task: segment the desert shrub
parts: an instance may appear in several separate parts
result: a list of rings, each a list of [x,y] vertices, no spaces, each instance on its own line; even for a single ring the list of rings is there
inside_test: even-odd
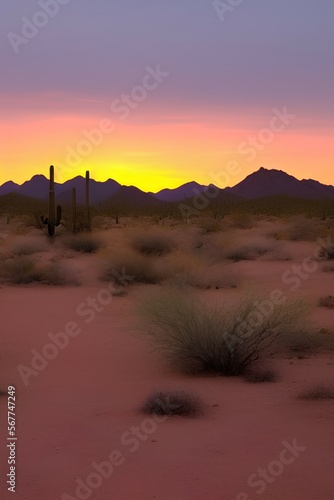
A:
[[[168,284],[177,288],[192,287],[202,289],[210,289],[233,288],[237,287],[238,279],[229,272],[225,271],[220,265],[212,266],[201,265],[198,270],[188,269],[184,270],[172,275],[167,281]]]
[[[267,354],[269,349],[277,338],[286,331],[293,332],[301,319],[302,311],[298,303],[285,304],[276,307],[269,316],[260,318],[254,325],[254,317],[259,318],[258,301],[246,296],[234,305],[224,303],[219,307],[211,307],[203,303],[194,294],[182,292],[172,288],[168,288],[155,292],[154,296],[148,298],[141,309],[146,321],[142,330],[143,335],[153,347],[171,363],[175,365],[183,371],[198,372],[210,372],[227,376],[239,375],[243,373],[256,361]]]
[[[206,234],[215,233],[221,231],[223,226],[222,221],[218,219],[211,217],[204,217],[196,221],[196,225],[201,229],[202,234]]]
[[[43,252],[47,251],[48,247],[47,241],[41,238],[30,238],[27,236],[23,238],[21,237],[16,239],[16,240],[10,247],[10,251],[13,255],[20,256],[28,256],[39,252]]]
[[[254,383],[260,383],[273,382],[277,381],[278,376],[276,372],[272,370],[265,370],[258,368],[253,368],[249,370],[247,370],[244,374],[244,378],[247,382]]]
[[[266,254],[272,250],[272,248],[264,245],[259,244],[257,245],[247,245],[228,248],[225,252],[225,258],[237,262],[244,260],[254,260]]]
[[[255,257],[253,252],[246,246],[242,246],[242,247],[231,248],[226,251],[225,254],[225,258],[226,258],[235,262],[238,262],[244,260],[255,260]]]
[[[113,254],[107,261],[101,277],[104,280],[113,281],[121,285],[133,283],[158,284],[166,278],[166,273],[163,265],[157,258],[144,256],[137,253],[130,249],[123,249],[122,252]]]
[[[317,341],[317,345],[320,350],[325,351],[333,351],[334,349],[334,330],[323,328],[319,331],[319,332],[316,337]]]
[[[190,287],[206,289],[214,288],[218,289],[223,288],[232,288],[237,286],[238,280],[231,271],[227,264],[212,264],[204,261],[199,256],[189,253],[177,251],[166,257],[163,264],[165,269],[167,284],[181,288],[186,287]]]
[[[196,272],[203,264],[201,257],[190,252],[177,250],[173,252],[164,258],[165,263],[170,275],[175,275],[181,273],[186,270],[190,270]]]
[[[87,233],[87,234],[83,233],[75,236],[64,238],[63,242],[66,247],[77,252],[88,253],[94,253],[101,248],[102,244],[100,240],[95,236],[91,234]]]
[[[315,221],[311,219],[307,219],[302,216],[296,216],[290,219],[286,232],[286,236],[288,240],[293,241],[314,241],[319,235],[320,237],[319,229],[317,226]]]
[[[323,266],[322,269],[323,272],[327,272],[329,273],[334,272],[334,268],[333,264],[332,266],[328,265],[330,266]]]
[[[64,272],[59,265],[55,264],[48,264],[38,268],[39,276],[39,283],[52,286],[75,285],[79,284],[76,280],[68,278]]]
[[[39,281],[39,275],[38,271],[36,267],[36,263],[35,259],[25,256],[17,257],[10,259],[3,260],[2,265],[1,272],[1,276],[4,281],[13,284],[25,284],[33,282]]]
[[[93,217],[92,218],[92,228],[96,230],[108,230],[112,228],[118,228],[116,229],[122,228],[122,225],[118,224],[118,226],[115,221],[115,220],[116,219],[109,216],[98,215]]]
[[[250,229],[254,226],[255,220],[253,215],[246,213],[238,213],[230,216],[229,221],[230,225],[232,228],[241,229]]]
[[[116,288],[113,288],[111,291],[112,296],[117,297],[123,297],[127,295],[128,294],[125,288],[120,286]]]
[[[176,392],[162,391],[160,392],[156,392],[149,396],[142,407],[142,413],[151,414],[173,416],[196,417],[202,413],[202,406],[198,397],[183,391]]]
[[[306,390],[299,394],[298,398],[300,399],[309,400],[319,400],[334,399],[334,387],[332,387],[328,385],[323,384],[319,384],[314,387]]]
[[[322,341],[320,337],[315,335],[311,329],[310,325],[306,326],[303,326],[303,328],[296,328],[292,334],[288,331],[284,332],[276,339],[275,343],[278,349],[282,351],[294,353],[300,353],[308,351],[312,351],[322,346]]]
[[[297,329],[293,335],[285,334],[278,339],[279,345],[282,351],[286,351],[292,353],[298,353],[318,351],[326,352],[334,350],[334,331],[322,328],[317,334],[310,324],[302,329]]]
[[[290,254],[283,249],[283,251],[280,246],[279,248],[274,249],[271,253],[268,252],[266,260],[268,261],[268,260],[272,262],[287,262],[292,260],[292,258]]]
[[[171,235],[166,233],[162,231],[147,231],[143,232],[139,232],[133,235],[131,242],[133,248],[140,253],[146,256],[161,256],[170,253],[175,246],[175,242]]]
[[[15,227],[15,230],[16,234],[27,234],[34,224],[33,223],[33,219],[31,215],[21,215],[13,218],[10,220],[11,225]]]
[[[332,296],[328,295],[330,296],[322,297],[320,298],[319,303],[320,306],[332,309],[334,309],[334,296]]]
[[[334,258],[334,244],[329,243],[327,244],[323,244],[319,252],[319,259],[324,260],[333,260]]]
[[[1,277],[6,283],[13,284],[21,284],[38,283],[52,285],[64,285],[68,283],[66,278],[57,265],[38,265],[35,259],[25,256],[3,260],[1,268]]]

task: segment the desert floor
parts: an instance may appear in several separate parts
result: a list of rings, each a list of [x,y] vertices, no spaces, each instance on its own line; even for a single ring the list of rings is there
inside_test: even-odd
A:
[[[14,498],[21,500],[95,499],[144,500],[332,500],[334,496],[334,399],[309,401],[298,399],[300,392],[319,383],[333,384],[334,351],[326,348],[286,353],[269,359],[266,363],[280,374],[278,382],[251,384],[238,377],[194,376],[174,372],[138,335],[137,307],[141,299],[164,284],[129,283],[125,296],[117,296],[89,317],[78,313],[78,308],[90,298],[102,297],[99,293],[109,282],[99,280],[107,261],[116,262],[120,254],[127,254],[132,232],[151,231],[150,227],[137,223],[135,227],[111,228],[97,233],[106,246],[93,254],[78,253],[62,246],[60,236],[52,246],[35,251],[37,261],[60,265],[74,281],[61,287],[41,284],[14,285],[4,278],[0,287],[1,338],[0,343],[0,389],[5,393],[9,384],[16,387],[17,441],[17,489]],[[262,221],[249,228],[210,232],[194,226],[163,228],[164,233],[173,234],[178,245],[174,260],[165,259],[173,274],[189,260],[193,273],[198,261],[201,287],[195,288],[204,301],[214,303],[241,295],[254,287],[265,292],[280,287],[289,297],[302,298],[309,304],[310,317],[316,328],[334,336],[334,310],[318,306],[320,297],[334,295],[333,272],[323,269],[329,262],[320,263],[293,284],[284,274],[313,256],[319,243],[312,241],[292,241],[284,237],[284,225],[281,221]],[[139,410],[143,402],[154,390],[188,390],[200,397],[204,406],[204,414],[196,418],[146,416]],[[36,230],[13,224],[0,227],[2,266],[24,241],[43,242],[47,238]],[[48,335],[63,332],[70,322],[77,324],[76,336],[68,337],[68,344],[62,349],[52,351],[45,367],[41,365],[24,380],[18,366],[32,367],[33,349],[41,353],[51,341]],[[6,485],[7,461],[7,397],[3,394],[0,398],[1,464],[1,499],[13,498]],[[268,245],[268,251],[259,251],[252,260],[229,261],[223,251],[239,244],[262,247]],[[112,459],[116,462],[101,479],[93,466]],[[275,239],[269,234],[273,227],[283,234],[282,238]],[[92,485],[76,491],[78,484],[87,484],[88,476]],[[297,444],[294,455],[283,450]]]

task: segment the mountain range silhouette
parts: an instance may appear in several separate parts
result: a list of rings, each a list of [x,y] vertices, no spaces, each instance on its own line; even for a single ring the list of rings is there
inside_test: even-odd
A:
[[[334,186],[323,184],[315,180],[309,179],[299,180],[283,171],[274,169],[268,169],[261,167],[259,170],[249,175],[235,186],[219,189],[219,197],[229,199],[253,199],[279,195],[308,199],[334,199]],[[145,192],[133,186],[124,186],[111,179],[101,182],[91,179],[90,186],[90,199],[92,204],[98,204],[110,200],[125,200],[130,203],[137,204],[154,205],[163,202],[179,202],[206,191],[209,186],[199,184],[193,180],[174,189],[163,189],[156,193]],[[44,175],[36,175],[21,185],[9,181],[0,186],[0,196],[15,193],[19,195],[42,200],[48,200],[49,181]],[[83,202],[85,193],[85,177],[78,176],[63,183],[55,183],[55,192],[58,203],[70,203],[72,188],[76,187],[78,204]]]

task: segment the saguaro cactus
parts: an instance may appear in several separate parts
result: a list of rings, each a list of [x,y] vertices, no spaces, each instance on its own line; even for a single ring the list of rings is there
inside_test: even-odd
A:
[[[59,225],[61,221],[62,210],[59,204],[56,209],[55,202],[55,198],[54,175],[54,167],[52,164],[50,167],[50,173],[49,196],[49,211],[47,219],[41,218],[42,222],[48,225],[48,233],[50,237],[53,237],[55,233],[55,227]]]
[[[56,224],[55,224],[56,226],[60,225],[62,217],[62,207],[59,205],[57,205],[56,214]]]
[[[75,235],[77,231],[76,208],[76,190],[73,186],[72,191],[72,231]]]
[[[89,203],[90,205],[89,190],[89,179],[90,181],[89,171],[86,171],[86,212],[87,230],[90,231],[91,229],[91,223],[90,212],[90,208]]]
[[[54,236],[55,230],[55,200],[54,179],[54,167],[52,164],[50,167],[50,174],[49,195],[49,204],[48,225],[48,233],[50,237]]]

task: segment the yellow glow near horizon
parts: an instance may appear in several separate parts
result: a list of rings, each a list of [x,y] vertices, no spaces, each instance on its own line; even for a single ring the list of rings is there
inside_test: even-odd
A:
[[[312,178],[327,184],[334,184],[334,174],[332,162],[334,150],[331,129],[289,128],[278,134],[250,161],[247,155],[238,153],[238,146],[253,133],[257,133],[258,125],[250,127],[248,118],[239,124],[233,117],[226,118],[220,123],[215,116],[195,120],[154,122],[148,119],[141,122],[137,120],[117,123],[114,131],[104,134],[100,144],[92,147],[88,155],[80,155],[75,161],[69,162],[69,150],[78,151],[80,141],[85,140],[84,130],[90,131],[96,127],[102,117],[87,115],[60,115],[48,117],[32,116],[13,118],[5,123],[4,146],[1,160],[0,185],[9,180],[20,184],[37,174],[48,176],[49,165],[54,164],[56,168],[56,182],[63,182],[78,175],[84,175],[86,170],[90,170],[92,178],[100,182],[111,178],[122,184],[135,186],[145,191],[157,191],[164,188],[173,188],[193,180],[203,184],[215,183],[220,187],[233,186],[261,166],[280,169],[299,178]],[[239,162],[239,173],[232,178],[216,177],[219,172],[223,172],[230,161]]]

